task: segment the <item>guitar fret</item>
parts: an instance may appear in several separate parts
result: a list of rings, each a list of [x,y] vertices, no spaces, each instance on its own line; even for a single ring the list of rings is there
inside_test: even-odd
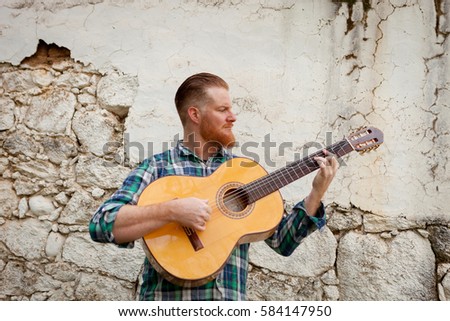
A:
[[[286,179],[285,179],[284,175],[278,175],[280,176],[276,176],[276,177],[278,180],[280,184],[280,186],[285,186],[286,184]],[[285,180],[284,183],[282,179],[283,179]]]
[[[289,176],[290,183],[291,182],[292,182],[296,180],[296,179],[293,178],[290,171],[286,170],[286,171]]]

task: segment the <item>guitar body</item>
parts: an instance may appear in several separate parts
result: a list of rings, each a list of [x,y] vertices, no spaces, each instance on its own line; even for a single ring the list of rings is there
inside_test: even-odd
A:
[[[208,200],[212,210],[212,215],[207,223],[205,231],[194,231],[183,227],[175,223],[167,224],[161,228],[143,237],[143,246],[150,261],[155,269],[171,282],[183,286],[196,286],[204,284],[215,278],[226,263],[236,245],[249,242],[264,240],[272,234],[282,219],[284,208],[282,198],[278,190],[251,204],[247,204],[244,193],[239,193],[239,187],[267,175],[266,171],[254,161],[244,158],[234,158],[221,165],[212,175],[205,177],[177,176],[166,176],[151,183],[141,194],[138,205],[143,206],[160,203],[178,198],[195,197]]]

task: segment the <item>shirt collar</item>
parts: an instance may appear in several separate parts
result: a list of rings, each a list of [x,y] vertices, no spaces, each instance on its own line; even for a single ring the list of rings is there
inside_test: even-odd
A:
[[[200,159],[197,155],[183,144],[183,140],[178,140],[177,145],[176,147],[179,152],[181,156],[187,156],[191,155],[195,157]],[[211,157],[219,157],[231,158],[231,153],[227,150],[225,148],[221,147],[216,154]]]

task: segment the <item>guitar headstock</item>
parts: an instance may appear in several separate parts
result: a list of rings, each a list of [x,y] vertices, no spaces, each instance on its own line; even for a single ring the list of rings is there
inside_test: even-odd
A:
[[[384,136],[382,131],[374,127],[362,127],[355,132],[351,134],[347,137],[348,142],[352,145],[353,148],[361,154],[375,149],[383,143]]]

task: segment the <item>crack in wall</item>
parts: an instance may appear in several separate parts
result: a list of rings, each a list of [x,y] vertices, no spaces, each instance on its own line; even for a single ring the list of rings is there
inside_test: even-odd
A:
[[[439,0],[434,0],[435,13],[436,17],[435,30],[436,36],[442,35],[445,39],[448,36],[449,32],[444,32],[446,31],[441,30],[441,21],[442,23],[441,17],[443,17],[445,22],[445,13],[443,9],[444,4],[448,3],[444,0],[445,1]]]

